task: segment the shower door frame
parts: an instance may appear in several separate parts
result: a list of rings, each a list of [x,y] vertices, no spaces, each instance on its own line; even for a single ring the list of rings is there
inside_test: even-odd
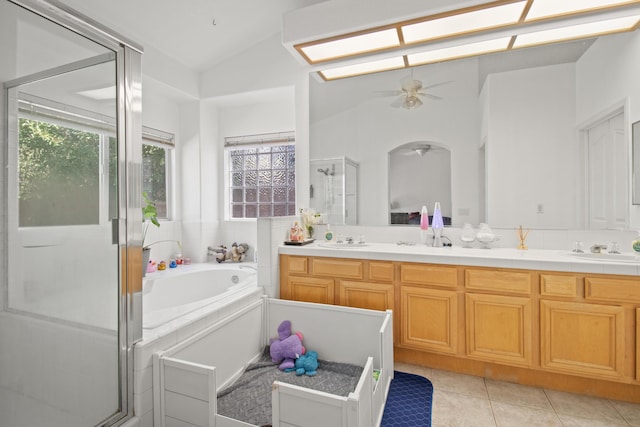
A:
[[[118,348],[119,370],[119,409],[110,418],[103,420],[101,426],[121,425],[133,416],[134,369],[133,344],[142,338],[142,215],[141,211],[142,195],[142,185],[141,58],[143,48],[102,25],[55,0],[7,0],[92,41],[114,52],[116,61],[116,131],[118,146],[118,218],[113,221],[114,241],[118,247],[119,264],[118,279]],[[4,240],[4,252],[8,255],[8,241]],[[7,201],[7,188],[5,184],[4,197]],[[4,265],[6,258],[0,261]]]

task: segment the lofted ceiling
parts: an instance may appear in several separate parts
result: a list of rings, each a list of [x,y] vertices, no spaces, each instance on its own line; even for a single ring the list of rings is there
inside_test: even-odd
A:
[[[283,14],[327,1],[321,0],[193,0],[182,2],[171,0],[59,0],[59,1],[141,45],[147,50],[152,49],[163,53],[197,73],[208,70],[281,31]],[[407,74],[406,70],[401,73],[384,73],[364,79],[346,79],[342,82],[322,83],[314,81],[311,87],[312,97],[315,101],[312,110],[313,117],[324,117],[370,99],[372,90],[393,88],[398,77]],[[594,40],[583,40],[550,46],[525,49],[515,54],[494,54],[481,57],[479,79],[481,84],[487,74],[526,67],[568,62],[575,62]],[[235,104],[248,104],[254,102],[256,97],[276,96],[267,90],[249,94],[250,100],[236,95],[219,101]],[[469,0],[450,0],[450,7],[467,2]],[[365,0],[334,0],[362,2],[365,8]],[[401,0],[405,3],[415,3],[419,0]],[[369,84],[376,82],[373,89]]]
[[[221,62],[273,35],[281,32],[282,16],[286,12],[318,3],[324,0],[191,0],[185,1],[165,0],[59,0],[64,4],[108,27],[146,48],[151,47],[178,61],[188,68],[198,72],[214,67]]]

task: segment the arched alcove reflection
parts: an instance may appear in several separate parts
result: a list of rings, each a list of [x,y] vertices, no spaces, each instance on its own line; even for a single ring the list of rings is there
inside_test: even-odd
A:
[[[427,206],[431,216],[435,202],[440,202],[445,225],[451,225],[452,208],[451,185],[451,151],[442,144],[426,141],[414,141],[398,146],[389,152],[389,194],[390,224],[419,224],[419,215],[422,205]]]

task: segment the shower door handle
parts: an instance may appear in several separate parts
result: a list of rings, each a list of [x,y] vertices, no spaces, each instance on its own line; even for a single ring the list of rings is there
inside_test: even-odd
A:
[[[119,243],[119,218],[113,218],[111,219],[112,237],[112,244],[114,245],[118,245]]]

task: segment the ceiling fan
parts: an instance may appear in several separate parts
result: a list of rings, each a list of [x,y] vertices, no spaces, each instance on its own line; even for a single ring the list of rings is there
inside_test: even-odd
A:
[[[380,96],[395,96],[399,97],[390,104],[393,108],[399,108],[412,109],[420,107],[423,103],[421,99],[422,97],[434,100],[442,100],[442,97],[425,92],[427,91],[425,90],[451,82],[452,81],[446,81],[424,86],[421,81],[413,78],[413,71],[411,74],[403,78],[400,82],[401,86],[401,90],[381,91],[374,92]]]
[[[399,154],[407,156],[412,155],[416,155],[422,157],[429,152],[434,151],[440,150],[442,148],[426,143],[419,143],[417,144],[409,144],[398,148]]]

